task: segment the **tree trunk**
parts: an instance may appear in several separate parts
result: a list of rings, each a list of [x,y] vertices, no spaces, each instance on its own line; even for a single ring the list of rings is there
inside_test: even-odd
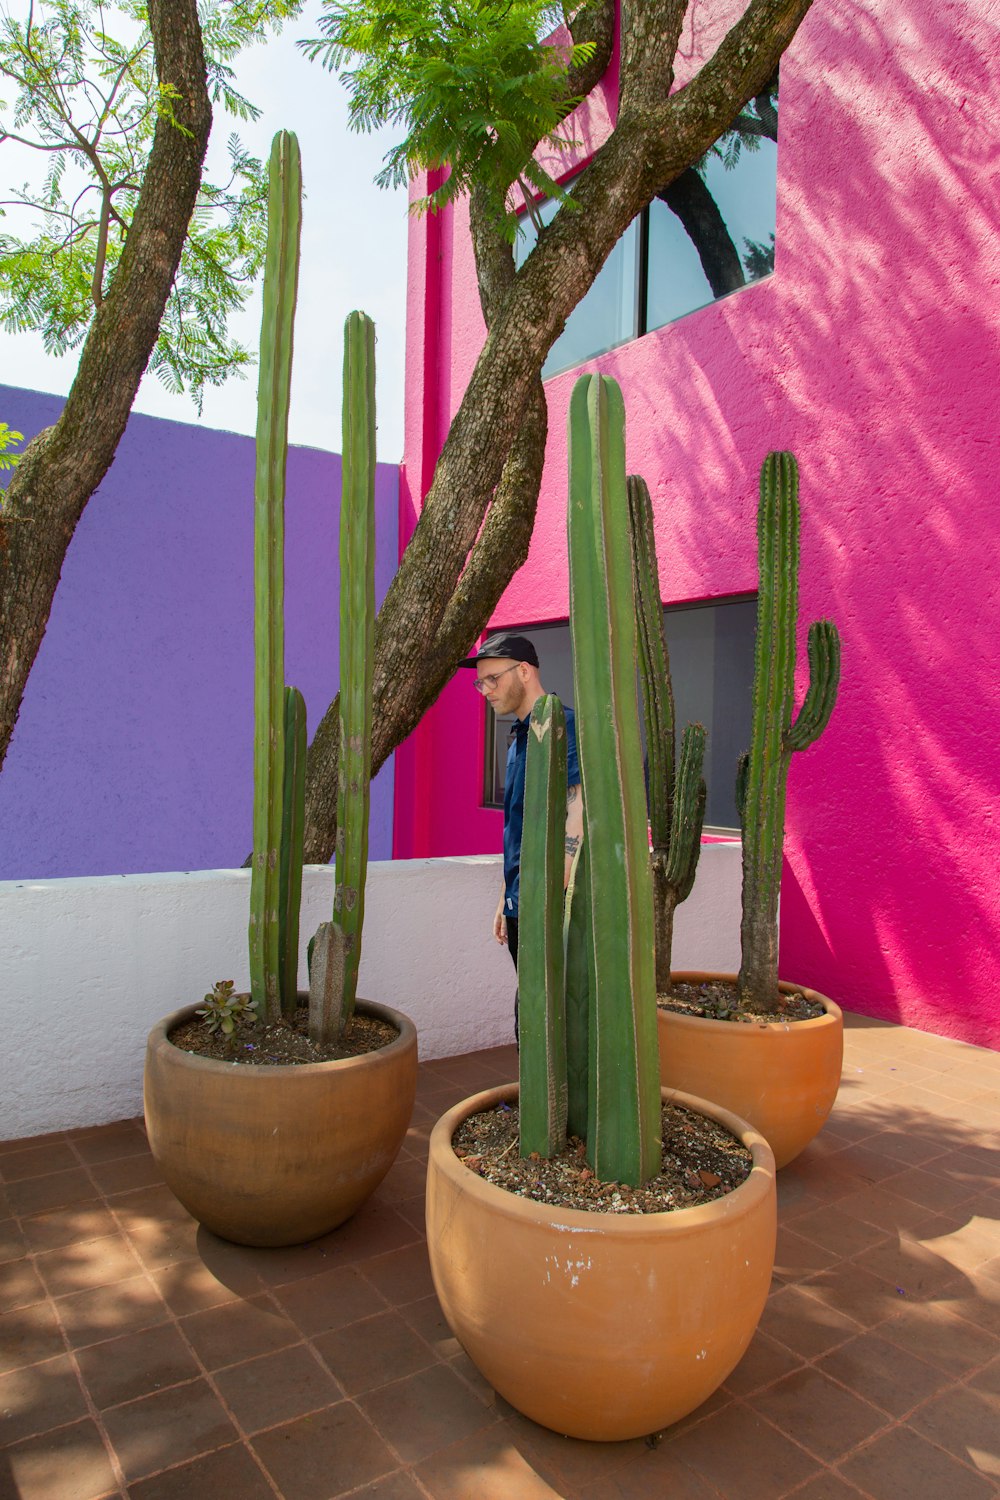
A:
[[[745,285],[745,276],[738,252],[721,213],[708,187],[694,168],[688,168],[670,185],[662,189],[657,195],[678,218],[697,252],[714,297],[720,297]]]
[[[526,556],[540,484],[545,432],[540,372],[549,350],[625,229],[638,212],[704,154],[771,77],[812,0],[752,0],[713,56],[685,87],[672,94],[673,64],[686,9],[685,0],[622,0],[619,114],[615,129],[573,186],[578,212],[558,214],[541,232],[535,249],[505,287],[497,259],[477,243],[477,274],[489,332],[446,439],[417,526],[379,613],[375,637],[373,774],[420,721],[485,626],[509,581]],[[334,849],[337,733],[335,704],[324,718],[310,747],[307,777],[306,859],[325,863]]]
[[[158,121],[141,193],[118,267],[86,339],[74,382],[59,420],[28,445],[4,495],[0,519],[0,762],[2,766],[18,714],[27,680],[44,635],[67,549],[84,509],[111,464],[156,339],[197,196],[212,118],[196,0],[149,0],[149,17],[159,81],[172,90],[174,112],[182,130],[165,119]]]

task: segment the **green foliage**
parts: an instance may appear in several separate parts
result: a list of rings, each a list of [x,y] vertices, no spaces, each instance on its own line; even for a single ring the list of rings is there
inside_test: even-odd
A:
[[[8,424],[0,421],[0,470],[10,470],[19,463],[19,455],[6,451],[23,441],[23,434],[9,428]]]
[[[211,992],[205,995],[203,1006],[198,1008],[196,1014],[211,1033],[219,1032],[231,1037],[239,1020],[256,1014],[256,1003],[248,994],[234,994],[234,980],[216,982]]]
[[[379,185],[402,184],[419,171],[448,167],[448,178],[415,208],[438,208],[467,191],[475,179],[489,188],[511,241],[516,233],[516,215],[503,213],[509,187],[521,178],[541,192],[562,200],[567,196],[531,156],[540,140],[557,147],[567,145],[558,128],[578,100],[567,97],[567,67],[592,54],[592,44],[545,45],[544,38],[563,22],[563,6],[543,0],[401,0],[388,6],[383,0],[325,0],[319,38],[301,43],[308,56],[340,74],[350,93],[350,121],[355,130],[370,130],[389,123],[405,128],[405,138],[387,153]]]
[[[138,202],[155,130],[161,118],[175,123],[171,93],[157,82],[145,4],[140,0],[38,0],[24,21],[0,13],[0,93],[0,145],[10,142],[35,149],[48,161],[44,179],[16,187],[0,205],[0,215],[17,226],[0,235],[0,321],[10,332],[39,331],[48,353],[59,356],[80,346],[114,276]],[[189,391],[199,407],[205,390],[253,364],[253,355],[226,332],[229,316],[243,306],[263,261],[266,225],[266,173],[234,134],[228,141],[229,175],[225,184],[204,180],[149,367],[170,391]],[[260,112],[234,88],[232,63],[239,53],[299,12],[303,0],[206,0],[200,5],[210,97],[239,119],[255,119]],[[105,28],[117,21],[117,37]]]

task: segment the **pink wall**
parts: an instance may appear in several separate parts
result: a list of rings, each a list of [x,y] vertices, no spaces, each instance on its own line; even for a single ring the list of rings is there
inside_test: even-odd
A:
[[[661,582],[667,603],[725,595],[755,588],[754,516],[759,462],[772,447],[794,449],[802,471],[801,619],[832,615],[843,636],[843,681],[834,720],[819,744],[794,759],[789,788],[782,928],[782,972],[831,994],[849,1008],[987,1045],[1000,1046],[1000,864],[997,829],[1000,698],[997,688],[999,510],[995,503],[1000,252],[996,231],[1000,6],[860,0],[813,8],[782,67],[776,275],[587,365],[616,377],[626,394],[629,467],[645,475],[655,498]],[[426,410],[434,411],[438,446],[483,339],[462,209],[413,231],[406,493],[415,501],[429,477]],[[467,681],[455,680],[398,756],[397,779],[420,768],[419,811],[409,824],[410,795],[397,797],[396,854],[405,855],[497,851],[501,816],[479,809],[482,713]],[[500,603],[494,624],[566,618],[565,415],[575,371],[547,382],[551,439],[531,555]],[[429,231],[440,238],[434,256],[424,254]]]

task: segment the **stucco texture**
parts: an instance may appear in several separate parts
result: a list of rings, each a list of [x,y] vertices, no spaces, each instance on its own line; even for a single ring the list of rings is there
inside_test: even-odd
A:
[[[800,692],[808,621],[832,616],[843,638],[843,678],[836,712],[820,743],[793,759],[789,787],[781,943],[783,976],[814,986],[854,1010],[995,1047],[1000,1044],[1000,864],[997,829],[1000,704],[996,688],[998,507],[995,393],[1000,325],[1000,244],[996,232],[1000,6],[860,0],[835,6],[815,4],[781,67],[776,273],[768,279],[581,367],[614,375],[626,395],[628,466],[646,477],[654,498],[659,562],[665,603],[721,597],[756,587],[755,510],[759,464],[769,449],[793,449],[802,473]],[[482,711],[465,684],[453,682],[420,732],[435,750],[411,746],[405,753],[433,776],[422,835],[396,819],[396,853],[476,852],[498,848],[499,815],[479,809]],[[433,402],[440,442],[483,338],[462,209],[436,230],[444,246],[436,288],[426,280],[427,259],[411,262],[411,296],[440,305],[439,368],[411,368],[411,404]],[[576,371],[549,381],[550,447],[531,554],[495,612],[495,626],[566,618],[565,416]],[[697,52],[704,2],[692,6],[684,54]]]
[[[0,779],[0,879],[31,879],[228,867],[241,864],[252,843],[254,441],[249,437],[133,414],[107,476],[89,503],[73,539]],[[317,449],[290,448],[286,492],[286,680],[300,688],[306,699],[310,736],[335,693],[339,679],[338,576],[340,457]],[[376,593],[381,599],[396,567],[398,469],[380,464],[376,492]],[[58,417],[60,398],[0,386],[0,418],[29,438]],[[392,761],[372,784],[371,858],[388,858],[391,851]]]

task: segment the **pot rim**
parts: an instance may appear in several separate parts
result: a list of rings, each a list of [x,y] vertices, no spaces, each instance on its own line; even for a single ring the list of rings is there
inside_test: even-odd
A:
[[[341,1059],[328,1059],[317,1062],[268,1066],[235,1065],[240,1078],[260,1077],[262,1081],[297,1075],[315,1076],[322,1071],[345,1070],[393,1064],[401,1053],[417,1045],[416,1027],[409,1017],[387,1005],[359,997],[355,1008],[397,1026],[399,1034],[394,1041],[376,1051]],[[234,1062],[205,1057],[175,1046],[169,1039],[169,1032],[183,1022],[193,1019],[199,1006],[195,1004],[182,1007],[157,1022],[149,1033],[146,1048],[151,1052],[160,1052],[165,1048],[176,1057],[183,1057],[188,1064],[210,1074],[234,1076]]]
[[[712,1017],[698,1017],[671,1010],[658,1004],[657,1012],[686,1027],[711,1028],[726,1027],[728,1032],[738,1036],[743,1030],[756,1035],[762,1031],[787,1033],[790,1029],[796,1032],[843,1023],[843,1013],[838,1004],[824,994],[807,986],[786,980],[779,980],[779,993],[800,993],[809,1001],[823,1006],[825,1014],[814,1018],[760,1021],[738,1025]],[[670,972],[672,981],[687,983],[714,981],[735,983],[738,979],[738,973],[719,971],[683,970]]]
[[[653,1213],[609,1214],[538,1202],[508,1191],[472,1173],[453,1152],[452,1140],[457,1127],[469,1116],[518,1097],[518,1083],[495,1086],[460,1101],[436,1120],[429,1139],[429,1155],[446,1177],[465,1194],[507,1217],[579,1233],[633,1236],[669,1234],[678,1237],[703,1231],[709,1223],[753,1210],[759,1202],[775,1192],[776,1169],[773,1152],[765,1138],[751,1124],[721,1106],[676,1089],[664,1087],[660,1090],[662,1102],[676,1103],[719,1122],[751,1150],[753,1163],[748,1179],[724,1197],[696,1206]]]

